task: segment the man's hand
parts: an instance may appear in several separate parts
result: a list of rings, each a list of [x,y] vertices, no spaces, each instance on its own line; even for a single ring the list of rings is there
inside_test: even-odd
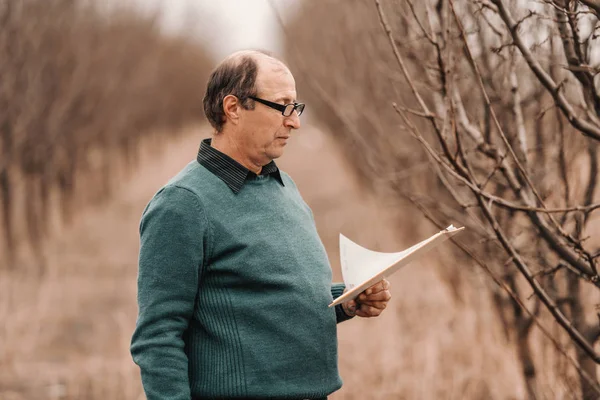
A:
[[[342,304],[343,309],[346,314],[350,316],[357,316],[366,318],[379,316],[386,307],[388,302],[392,298],[389,289],[391,284],[385,279],[370,287],[360,294],[356,299],[348,301]]]

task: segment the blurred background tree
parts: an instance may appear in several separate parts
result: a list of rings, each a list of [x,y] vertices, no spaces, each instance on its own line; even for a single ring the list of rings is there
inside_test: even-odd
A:
[[[135,162],[140,144],[148,139],[175,135],[185,126],[203,119],[201,100],[205,78],[213,63],[201,46],[187,38],[164,35],[154,17],[141,14],[123,6],[108,6],[102,2],[79,0],[0,0],[0,264],[9,267],[17,249],[28,243],[38,252],[39,266],[43,264],[42,245],[53,215],[57,209],[64,219],[89,204],[107,199],[114,183],[120,179],[118,171]]]
[[[556,398],[550,382],[540,379],[538,369],[551,370],[567,391],[586,399],[596,399],[600,394],[596,371],[600,356],[595,347],[600,331],[596,309],[600,284],[597,265],[600,254],[600,223],[597,218],[598,148],[600,137],[600,2],[594,1],[431,0],[420,2],[409,0],[358,0],[350,7],[342,0],[303,3],[299,13],[286,24],[286,52],[304,99],[312,105],[310,109],[340,143],[364,186],[397,202],[398,207],[416,206],[423,214],[405,213],[397,226],[427,227],[419,222],[424,217],[441,229],[451,223],[467,226],[469,232],[456,238],[457,250],[452,262],[444,263],[441,272],[458,297],[464,282],[472,281],[475,270],[467,265],[478,265],[489,277],[488,292],[520,363],[529,399]],[[557,354],[556,362],[547,363],[542,356],[549,347]],[[563,329],[547,329],[556,323]]]

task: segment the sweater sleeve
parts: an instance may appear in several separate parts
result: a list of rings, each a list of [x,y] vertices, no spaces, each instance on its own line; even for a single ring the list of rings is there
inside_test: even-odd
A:
[[[335,306],[336,319],[337,323],[341,323],[354,317],[352,317],[347,315],[344,311],[341,304]],[[334,300],[343,294],[345,287],[345,283],[333,283],[331,288],[331,292]]]
[[[139,311],[130,349],[134,361],[140,368],[143,387],[148,400],[190,400],[191,394],[188,373],[188,359],[184,350],[183,335],[193,314],[204,252],[205,234],[207,226],[202,213],[199,200],[196,195],[184,188],[169,186],[160,191],[149,204],[143,214],[140,226],[140,244],[138,282],[138,303]]]

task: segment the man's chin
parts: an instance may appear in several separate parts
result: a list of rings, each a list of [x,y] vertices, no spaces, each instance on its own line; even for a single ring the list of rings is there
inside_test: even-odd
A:
[[[267,154],[268,158],[272,160],[276,159],[282,156],[284,152],[284,148],[285,147],[281,146],[277,148],[272,148]]]

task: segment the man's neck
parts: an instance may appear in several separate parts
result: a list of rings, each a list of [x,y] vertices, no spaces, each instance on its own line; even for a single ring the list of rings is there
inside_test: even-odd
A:
[[[211,146],[235,160],[249,170],[259,175],[262,170],[262,165],[254,163],[251,159],[235,141],[228,139],[227,135],[221,134],[214,134],[211,141]]]

